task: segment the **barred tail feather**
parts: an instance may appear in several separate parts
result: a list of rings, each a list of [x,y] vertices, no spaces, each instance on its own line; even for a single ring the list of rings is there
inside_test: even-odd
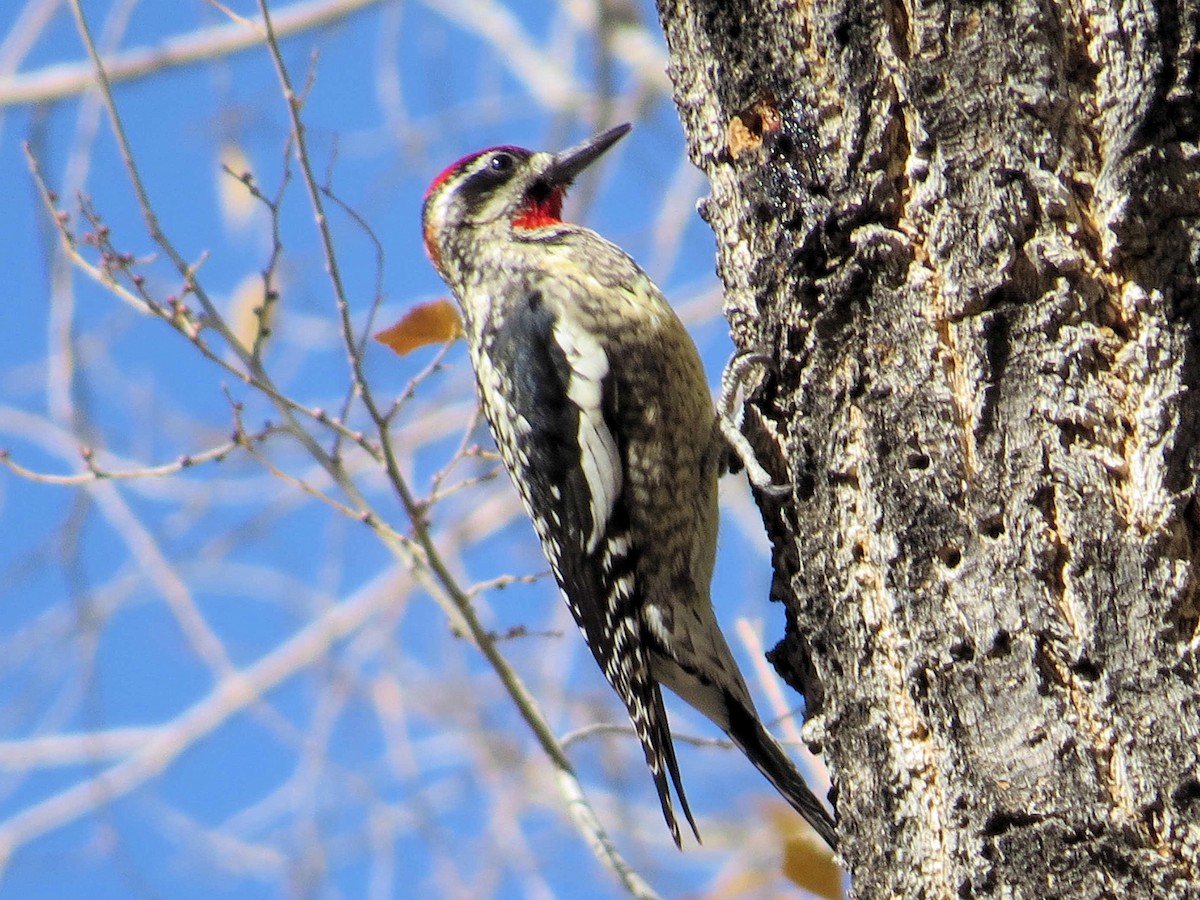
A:
[[[668,774],[685,817],[698,842],[700,837],[684,791],[660,687],[651,681],[644,686],[649,689],[641,693],[642,701],[630,704],[629,713],[640,742],[658,794],[664,817],[677,847],[682,848],[682,840],[667,779]]]
[[[727,694],[729,721],[728,736],[787,801],[813,828],[832,849],[837,850],[836,826],[833,819],[809,788],[794,764],[781,747],[761,724],[753,712]]]

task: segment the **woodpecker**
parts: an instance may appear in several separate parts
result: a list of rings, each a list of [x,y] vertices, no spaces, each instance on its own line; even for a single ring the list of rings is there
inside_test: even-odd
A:
[[[749,691],[717,623],[710,597],[718,527],[717,483],[731,448],[714,407],[697,348],[659,289],[625,252],[589,229],[561,221],[563,199],[571,181],[631,130],[624,123],[555,155],[505,145],[466,156],[439,174],[426,193],[422,214],[426,252],[460,304],[482,409],[561,591],[598,665],[627,708],[656,787],[665,820],[678,847],[682,844],[668,777],[692,832],[700,839],[682,784],[661,691],[663,684],[721,728],[831,847],[836,847],[835,823],[757,716]]]

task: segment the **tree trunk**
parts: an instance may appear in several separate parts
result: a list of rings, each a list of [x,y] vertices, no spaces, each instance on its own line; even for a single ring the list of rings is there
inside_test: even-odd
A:
[[[833,770],[844,857],[856,897],[1155,897],[1200,895],[1200,500],[1200,289],[1200,0],[1139,4],[929,2],[659,0],[676,95],[694,160],[712,181],[702,213],[715,230],[727,311],[738,346],[774,357],[753,394],[746,429],[765,466],[794,489],[786,501],[760,500],[775,549],[776,589],[796,623],[773,657],[782,674],[808,697],[811,736]]]

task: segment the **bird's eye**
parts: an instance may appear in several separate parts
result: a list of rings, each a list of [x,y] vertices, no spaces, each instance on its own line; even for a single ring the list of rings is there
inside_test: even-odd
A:
[[[514,162],[512,156],[506,153],[497,153],[491,157],[489,164],[491,170],[496,173],[507,173],[512,167]]]

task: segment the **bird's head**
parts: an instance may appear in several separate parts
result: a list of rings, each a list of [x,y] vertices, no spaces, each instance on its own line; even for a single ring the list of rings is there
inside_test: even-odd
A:
[[[560,222],[564,196],[575,177],[600,157],[631,129],[631,124],[622,124],[594,136],[560,153],[536,152],[513,146],[500,146],[466,156],[447,168],[435,178],[426,192],[422,213],[424,240],[427,253],[441,275],[447,277],[447,255],[454,251],[470,251],[471,243],[482,230],[498,227],[502,229],[535,229]]]

